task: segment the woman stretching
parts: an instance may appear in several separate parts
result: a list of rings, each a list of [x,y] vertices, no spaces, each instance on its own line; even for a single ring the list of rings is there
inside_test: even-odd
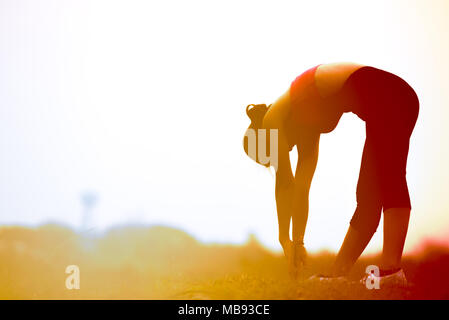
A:
[[[320,135],[333,131],[344,112],[352,112],[366,123],[366,136],[356,194],[357,206],[345,238],[328,279],[346,275],[366,247],[378,227],[382,210],[384,214],[384,234],[382,258],[379,277],[381,281],[401,283],[406,282],[401,266],[401,257],[408,227],[411,206],[406,177],[406,167],[410,137],[417,119],[419,108],[419,101],[414,91],[404,80],[393,74],[373,67],[350,63],[321,64],[308,70],[295,79],[288,90],[272,105],[249,105],[246,110],[251,122],[244,139],[244,150],[258,163],[275,166],[276,182],[275,192],[279,226],[279,240],[291,267],[295,270],[304,261],[306,253],[303,241],[308,215],[309,190],[317,163]],[[265,133],[268,148],[270,130],[257,129],[277,129],[277,163],[264,164],[258,152],[250,152],[252,147],[249,133]],[[295,175],[291,169],[289,152],[296,144],[298,153],[298,160]],[[292,239],[288,236],[292,220]]]

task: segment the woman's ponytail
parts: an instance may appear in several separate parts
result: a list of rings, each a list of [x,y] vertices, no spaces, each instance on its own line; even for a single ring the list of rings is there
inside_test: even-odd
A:
[[[251,128],[258,129],[262,127],[263,119],[269,107],[265,104],[251,104],[246,107],[246,112],[251,121],[250,129]]]

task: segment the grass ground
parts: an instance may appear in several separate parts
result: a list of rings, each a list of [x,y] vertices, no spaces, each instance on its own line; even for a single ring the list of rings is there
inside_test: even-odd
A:
[[[379,290],[369,290],[357,283],[332,285],[305,281],[310,275],[326,271],[335,256],[324,252],[310,255],[307,264],[298,280],[289,279],[285,258],[280,255],[267,250],[252,239],[242,246],[210,245],[203,244],[181,231],[164,227],[126,227],[113,229],[100,237],[86,237],[59,226],[47,225],[39,228],[7,227],[0,228],[0,299],[449,299],[449,248],[430,244],[422,250],[404,258],[404,269],[412,285],[409,289]],[[68,265],[78,265],[80,270],[80,290],[68,290],[64,284],[69,275],[64,272]],[[366,265],[376,264],[377,257],[364,257],[358,262],[349,277],[356,280],[363,276]]]

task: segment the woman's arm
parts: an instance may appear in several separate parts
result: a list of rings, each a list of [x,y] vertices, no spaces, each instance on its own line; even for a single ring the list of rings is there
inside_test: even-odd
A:
[[[305,261],[307,254],[304,246],[303,241],[308,215],[308,197],[311,181],[316,167],[318,155],[319,134],[313,134],[301,135],[298,145],[298,162],[295,176],[293,178],[289,156],[289,150],[287,142],[282,129],[278,133],[279,138],[278,147],[278,168],[276,172],[276,201],[279,225],[279,240],[283,248],[286,258],[287,256],[290,275],[294,278],[297,278],[299,269]],[[291,241],[289,236],[290,220],[293,220],[293,241]]]
[[[296,243],[302,244],[303,242],[308,216],[309,202],[309,192],[311,183],[317,163],[319,150],[319,133],[301,134],[300,141],[297,146],[298,150],[298,160],[294,180],[294,189],[292,195],[292,203],[291,203],[293,227],[292,226],[293,242]]]
[[[284,126],[285,120],[288,115],[290,108],[290,100],[289,89],[285,93],[270,106],[263,120],[263,127],[267,129],[278,129],[278,155],[276,171],[276,180],[275,193],[279,227],[279,239],[284,249],[286,248],[285,244],[290,240],[289,232],[290,228],[290,222],[292,217],[291,204],[291,200],[294,188],[294,180],[289,157],[289,148],[286,136],[285,137]]]
[[[289,232],[292,215],[292,198],[294,190],[294,179],[291,167],[289,155],[289,150],[286,138],[282,129],[278,131],[278,165],[276,173],[275,195],[279,226],[279,241],[284,248],[285,243],[290,240]]]

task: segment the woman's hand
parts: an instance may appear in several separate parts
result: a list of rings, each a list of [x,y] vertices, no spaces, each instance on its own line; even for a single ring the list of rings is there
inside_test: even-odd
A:
[[[297,279],[299,275],[300,270],[304,265],[306,260],[307,254],[305,247],[302,244],[294,243],[289,239],[284,240],[280,240],[284,253],[284,254],[287,259],[288,267],[288,272],[292,278]]]
[[[286,239],[280,239],[279,241],[283,249],[285,257],[288,258],[290,255],[292,251],[292,246],[293,242],[288,238],[284,238]]]
[[[303,244],[301,243],[294,243],[293,245],[294,249],[294,253],[295,257],[294,257],[296,265],[297,265],[298,269],[302,268],[306,263],[307,257],[307,252]]]
[[[295,256],[293,242],[289,239],[285,239],[287,240],[281,240],[280,242],[284,252],[284,254],[287,260],[288,271],[289,275],[293,278],[296,278],[297,274],[297,269],[295,265],[295,261],[294,256]]]

